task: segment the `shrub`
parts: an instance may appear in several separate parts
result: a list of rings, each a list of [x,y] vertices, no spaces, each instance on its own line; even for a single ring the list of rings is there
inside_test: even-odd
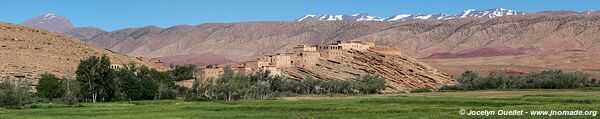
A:
[[[423,87],[421,88],[417,88],[410,91],[408,92],[413,93],[420,93],[429,92],[433,92],[433,89],[432,89],[428,87]]]
[[[320,94],[324,93],[329,94],[358,94],[356,93],[366,94],[377,93],[385,88],[385,81],[383,77],[376,75],[367,75],[359,77],[353,80],[318,80],[311,77],[307,77],[303,80],[300,81],[282,77],[269,75],[269,71],[261,71],[251,74],[236,74],[228,67],[226,67],[223,74],[216,81],[212,79],[199,79],[195,80],[192,89],[188,91],[179,91],[184,93],[185,100],[224,100],[247,99],[257,99],[259,100],[282,96],[291,96],[299,94]]]
[[[587,87],[600,87],[600,80],[594,78],[594,79],[589,80],[589,81],[586,86]]]
[[[356,89],[362,94],[370,94],[379,93],[379,91],[383,90],[386,88],[385,83],[385,78],[381,77],[383,76],[377,75],[368,74],[366,75],[360,76],[359,78],[355,79],[355,89]]]
[[[463,83],[467,84],[471,83],[476,80],[480,78],[479,74],[475,73],[477,72],[469,71],[467,71],[463,73],[457,80],[459,83]]]
[[[471,71],[464,72],[458,79],[459,84],[448,86],[442,87],[442,90],[469,90],[492,89],[570,89],[579,88],[592,85],[593,81],[589,79],[589,75],[581,72],[566,72],[559,70],[548,70],[540,72],[525,74],[514,74],[496,73],[486,77],[481,77],[477,74]]]
[[[34,97],[32,93],[30,93],[31,89],[31,82],[26,79],[18,79],[4,78],[2,82],[0,84],[0,106],[6,108],[21,108],[27,104],[30,104],[34,102]]]
[[[69,79],[67,78],[62,80],[61,79],[62,88],[64,92],[63,93],[62,97],[60,98],[60,102],[64,104],[70,105],[74,105],[78,103],[79,102],[79,98],[78,97],[80,96],[78,92],[79,92],[80,87],[79,86],[79,82],[73,79]]]
[[[197,66],[192,64],[187,64],[189,65],[177,65],[170,67],[173,69],[169,71],[169,75],[171,75],[175,81],[179,81],[184,80],[194,79],[194,72],[195,74],[197,70]]]
[[[468,88],[468,86],[464,84],[456,84],[452,85],[445,85],[440,88],[439,91],[448,90],[473,90],[470,88]]]

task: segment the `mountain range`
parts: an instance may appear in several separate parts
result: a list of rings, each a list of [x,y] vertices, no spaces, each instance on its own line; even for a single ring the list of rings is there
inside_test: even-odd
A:
[[[77,39],[88,39],[98,34],[107,32],[103,30],[95,27],[90,26],[86,27],[74,27],[70,20],[65,17],[50,13],[47,14],[43,15],[33,18],[22,23],[21,24],[21,25],[40,29],[44,30],[53,31],[67,35]]]
[[[396,15],[386,18],[371,16],[367,14],[343,15],[308,15],[296,21],[284,22],[270,22],[208,23],[193,26],[189,25],[180,25],[167,28],[162,28],[155,26],[149,26],[138,28],[129,28],[106,32],[82,32],[76,28],[71,32],[64,33],[88,43],[113,51],[133,56],[156,57],[171,61],[175,65],[179,60],[196,64],[212,64],[204,61],[228,61],[237,62],[251,60],[266,54],[289,51],[293,46],[300,44],[323,44],[338,41],[360,40],[371,41],[392,46],[401,50],[403,54],[419,58],[426,58],[426,62],[445,69],[478,70],[470,64],[464,64],[458,61],[470,62],[474,64],[481,64],[481,68],[500,65],[514,67],[524,67],[534,69],[544,69],[556,67],[564,69],[585,69],[596,70],[600,63],[593,52],[600,52],[600,40],[596,34],[600,34],[600,15],[598,11],[591,10],[582,12],[564,11],[547,11],[531,13],[527,13],[498,8],[485,10],[467,10],[459,14],[447,15],[442,14],[430,15]],[[491,60],[484,57],[503,57],[501,61],[497,59]],[[536,60],[531,63],[523,59]],[[84,34],[79,37],[73,34]],[[459,61],[445,59],[461,59]]]

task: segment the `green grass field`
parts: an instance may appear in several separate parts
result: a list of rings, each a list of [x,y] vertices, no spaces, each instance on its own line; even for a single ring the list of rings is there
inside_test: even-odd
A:
[[[449,92],[374,95],[358,96],[338,96],[312,95],[282,98],[277,100],[254,100],[198,102],[186,102],[179,100],[144,101],[128,102],[113,102],[107,103],[85,104],[81,107],[63,107],[53,104],[38,104],[38,108],[17,110],[11,109],[0,109],[0,118],[77,118],[140,118],[144,119],[163,118],[282,118],[399,118],[422,118],[426,119],[435,118],[552,118],[600,118],[600,114],[596,117],[588,116],[532,116],[528,114],[524,116],[467,116],[458,114],[460,109],[471,110],[589,110],[600,111],[600,91],[578,90],[507,90],[503,91],[483,91]]]

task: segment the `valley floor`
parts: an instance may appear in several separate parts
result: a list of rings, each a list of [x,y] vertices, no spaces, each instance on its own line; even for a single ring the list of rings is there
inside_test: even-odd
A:
[[[275,100],[246,100],[234,101],[186,102],[179,100],[142,101],[128,102],[114,102],[90,104],[86,103],[81,107],[58,107],[52,104],[39,104],[39,108],[18,110],[10,109],[0,109],[0,118],[108,118],[112,119],[119,118],[262,118],[378,118],[422,118],[426,119],[433,118],[481,118],[487,116],[474,116],[460,115],[459,110],[522,110],[526,111],[543,110],[578,110],[585,111],[589,110],[600,111],[600,90],[587,90],[579,89],[577,90],[495,90],[477,91],[398,94],[371,95],[359,96],[340,96],[310,95],[295,97],[288,97]],[[487,118],[596,118],[600,116],[532,116],[528,113],[523,116],[491,116]]]

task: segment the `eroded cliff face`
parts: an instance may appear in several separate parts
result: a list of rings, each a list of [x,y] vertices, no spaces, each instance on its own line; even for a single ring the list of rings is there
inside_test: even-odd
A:
[[[367,51],[360,51],[352,50],[344,51],[343,56],[338,60],[333,60],[321,59],[315,66],[309,67],[294,67],[282,68],[282,73],[289,77],[302,80],[309,75],[318,79],[331,80],[349,80],[365,74],[379,74],[386,78],[387,92],[407,91],[411,89],[426,87],[437,89],[446,84],[454,84],[456,82],[451,76],[436,69],[424,63],[418,61],[405,55],[400,54],[398,51],[387,49],[371,49]]]

